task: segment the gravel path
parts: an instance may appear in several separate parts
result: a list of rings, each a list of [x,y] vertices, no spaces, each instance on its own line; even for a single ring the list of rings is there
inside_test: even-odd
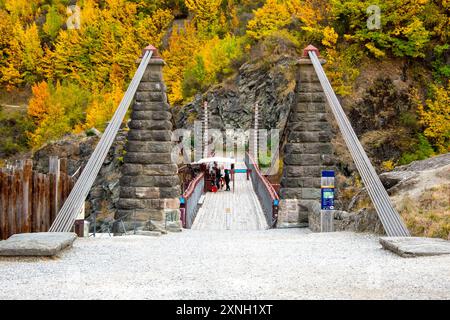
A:
[[[0,258],[0,299],[117,299],[344,299],[408,299],[425,298],[450,299],[450,256],[404,259],[381,249],[376,236],[347,233],[314,234],[305,229],[249,231],[191,231],[159,237],[139,237],[135,236],[97,239],[80,239],[75,242],[74,248],[53,259],[21,258]]]

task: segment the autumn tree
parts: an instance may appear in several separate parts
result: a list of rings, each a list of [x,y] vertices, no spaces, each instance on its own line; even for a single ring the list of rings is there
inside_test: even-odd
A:
[[[43,51],[41,45],[37,26],[34,23],[25,30],[17,29],[19,41],[22,51],[21,75],[26,82],[31,83],[35,81],[39,78],[38,69],[37,67],[39,64],[44,52]]]
[[[32,97],[30,100],[29,105],[27,111],[28,115],[32,118],[35,123],[38,124],[46,117],[48,116],[49,109],[48,105],[50,96],[49,86],[48,86],[47,82],[43,81],[32,86]]]
[[[20,25],[14,23],[10,15],[5,10],[0,10],[0,82],[9,90],[19,85],[22,81],[20,71],[22,51],[21,48],[20,43],[17,37],[17,33],[14,31],[15,27],[20,27]]]
[[[193,97],[196,93],[201,92],[219,82],[220,78],[234,73],[231,67],[232,62],[239,59],[243,53],[241,48],[242,40],[234,36],[229,35],[222,39],[216,37],[206,42],[186,67],[183,75],[182,88],[183,98],[187,100]]]
[[[254,11],[254,18],[250,20],[247,26],[247,35],[251,38],[257,40],[261,39],[269,35],[273,32],[282,28],[288,25],[291,21],[291,16],[286,6],[282,3],[276,0],[267,0],[263,7]]]
[[[181,103],[183,100],[182,86],[184,69],[192,60],[197,51],[201,47],[201,43],[199,39],[194,25],[190,23],[185,23],[184,28],[175,27],[171,35],[169,42],[168,49],[163,52],[162,55],[167,65],[164,69],[164,78],[168,87],[168,97],[171,104]]]
[[[386,55],[386,50],[390,50],[395,55],[400,57],[405,56],[414,57],[424,57],[424,50],[430,39],[431,34],[425,27],[422,16],[428,4],[429,0],[408,0],[386,1],[375,3],[371,1],[341,0],[334,0],[333,11],[346,33],[345,38],[351,41],[362,43],[370,53],[377,57],[382,57]],[[373,4],[377,4],[383,14],[380,20],[380,28],[369,29],[367,23],[369,16],[366,9]]]
[[[420,123],[425,127],[424,134],[433,145],[437,148],[440,153],[450,152],[450,80],[447,87],[434,85],[431,86],[433,97],[426,100],[425,105],[419,105],[418,110],[420,118]]]
[[[84,122],[85,118],[84,110],[85,110],[90,101],[90,92],[72,83],[66,84],[57,83],[54,87],[54,85],[43,82],[33,87],[33,94],[28,111],[29,116],[33,118],[36,125],[36,131],[29,133],[30,140],[33,147],[39,147],[46,142],[51,140],[58,139],[71,132],[79,125]]]
[[[223,28],[224,21],[220,21],[221,16],[220,7],[223,0],[185,0],[185,3],[190,12],[192,12],[194,15],[193,21],[200,33],[209,35],[213,35],[219,33],[220,29]]]
[[[59,14],[56,6],[51,6],[46,16],[46,20],[43,26],[43,30],[44,32],[49,38],[51,40],[55,39],[62,25],[63,21],[63,19]]]

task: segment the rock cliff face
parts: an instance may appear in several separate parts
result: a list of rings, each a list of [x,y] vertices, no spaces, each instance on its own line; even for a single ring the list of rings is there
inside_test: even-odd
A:
[[[254,107],[257,102],[260,107],[260,126],[267,129],[272,128],[283,128],[291,105],[294,99],[295,81],[294,67],[298,60],[292,57],[282,57],[271,66],[265,66],[258,63],[246,63],[241,66],[237,75],[232,79],[223,84],[216,86],[203,95],[197,95],[193,101],[185,106],[173,108],[177,128],[193,128],[194,121],[202,119],[202,107],[205,100],[209,102],[210,118],[210,129],[221,129],[230,128],[247,130],[252,127]]]
[[[124,154],[124,148],[128,131],[120,130],[107,156],[99,174],[93,185],[87,199],[86,210],[86,215],[89,221],[93,222],[94,213],[96,214],[99,227],[105,220],[112,219],[115,215],[120,192],[119,183]],[[36,152],[33,157],[34,167],[41,172],[48,172],[48,160],[50,156],[55,156],[68,159],[68,172],[71,176],[81,167],[86,165],[99,139],[96,135],[88,137],[84,135],[71,135],[59,141],[48,144]]]
[[[413,162],[408,165],[398,167],[393,171],[384,173],[380,175],[380,178],[395,203],[398,203],[406,197],[415,198],[419,197],[424,190],[450,183],[450,153],[438,156],[426,160]]]

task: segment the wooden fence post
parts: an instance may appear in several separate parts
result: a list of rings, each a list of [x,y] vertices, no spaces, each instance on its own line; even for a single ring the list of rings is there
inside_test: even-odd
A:
[[[60,210],[65,201],[67,197],[68,196],[67,191],[70,187],[69,185],[69,181],[67,177],[67,160],[68,159],[64,158],[60,160],[60,178],[61,182],[60,189],[60,193],[59,208]]]
[[[48,232],[51,222],[51,214],[52,210],[50,196],[50,175],[44,175],[44,218],[45,216],[44,223],[44,232]]]
[[[14,176],[14,170],[12,173],[8,175],[8,188],[10,189],[8,203],[8,233],[7,231],[8,235],[9,236],[15,233],[16,228],[15,221],[15,210],[16,194],[13,187],[15,185]]]
[[[22,188],[23,208],[23,218],[22,222],[23,222],[22,232],[28,233],[31,232],[31,226],[32,204],[32,194],[33,190],[32,181],[32,175],[33,161],[29,159],[25,161],[23,168]]]
[[[39,220],[40,218],[39,232],[44,232],[45,230],[45,180],[45,175],[41,173],[39,175],[39,201],[40,209]]]
[[[74,184],[74,179],[67,175],[67,159],[58,160],[58,157],[51,157],[49,161],[49,174],[44,174],[33,171],[33,164],[32,160],[28,160],[19,162],[14,166],[10,166],[5,169],[0,169],[0,240],[5,239],[16,233],[43,232],[47,232],[54,220],[60,208],[68,196]]]
[[[51,206],[50,215],[50,225],[52,224],[56,217],[59,211],[60,203],[60,198],[59,194],[60,186],[60,161],[57,156],[50,156],[49,161],[50,193],[50,208]]]
[[[14,172],[14,179],[15,181],[13,186],[12,186],[15,193],[15,213],[14,211],[16,226],[15,233],[22,233],[23,219],[23,201],[22,178],[22,174],[23,170],[19,169]]]
[[[0,188],[1,186],[0,195],[0,239],[5,239],[9,236],[8,231],[9,228],[8,223],[8,215],[9,199],[8,172],[0,170]]]

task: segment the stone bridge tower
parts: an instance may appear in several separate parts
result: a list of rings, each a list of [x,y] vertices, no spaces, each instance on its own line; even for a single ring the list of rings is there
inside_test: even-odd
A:
[[[331,143],[332,135],[331,125],[329,121],[333,116],[329,110],[323,90],[308,54],[312,49],[319,56],[318,50],[312,46],[308,46],[304,51],[303,56],[298,62],[298,75],[296,91],[296,99],[292,107],[286,127],[287,133],[287,139],[284,151],[284,162],[280,193],[281,199],[277,226],[281,228],[292,227],[302,227],[308,225],[308,215],[312,202],[316,202],[320,199],[321,171],[332,168],[333,164]],[[326,62],[322,60],[322,64]]]
[[[172,159],[171,153],[173,148],[171,114],[166,94],[166,88],[163,82],[162,69],[164,62],[153,45],[144,49],[153,51],[153,55],[137,90],[129,124],[128,140],[126,146],[126,151],[120,184],[121,189],[118,207],[118,218],[124,220],[126,230],[161,230],[178,231],[181,227],[180,221],[179,200],[181,191],[177,165]]]

